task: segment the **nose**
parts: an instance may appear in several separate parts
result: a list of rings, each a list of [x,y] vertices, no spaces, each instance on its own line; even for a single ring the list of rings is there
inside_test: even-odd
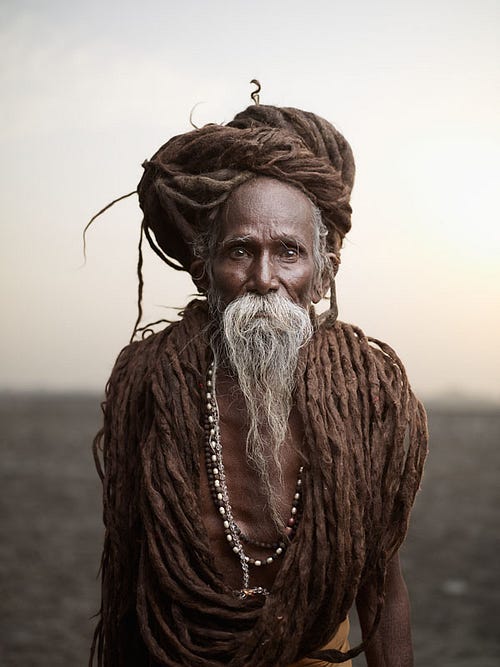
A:
[[[249,291],[262,295],[277,291],[279,286],[279,282],[274,263],[271,258],[265,255],[263,255],[255,259],[253,263],[251,275],[247,285]]]

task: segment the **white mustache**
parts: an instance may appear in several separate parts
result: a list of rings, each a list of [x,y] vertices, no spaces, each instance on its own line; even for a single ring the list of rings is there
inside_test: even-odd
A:
[[[277,492],[271,484],[271,472],[275,470],[281,480],[280,451],[287,435],[299,350],[311,337],[313,330],[311,320],[307,310],[278,294],[261,295],[249,293],[231,302],[222,313],[222,338],[223,352],[235,372],[247,407],[249,427],[246,445],[248,459],[258,471],[267,496],[269,508],[276,525],[282,527],[278,509]]]
[[[308,312],[301,306],[280,295],[274,293],[263,295],[249,293],[232,301],[225,309],[223,315],[223,321],[231,320],[239,331],[242,326],[253,328],[253,319],[266,318],[271,320],[274,327],[278,330],[288,331],[296,321],[305,327],[309,332],[309,325],[312,329]],[[263,326],[256,322],[255,326]]]

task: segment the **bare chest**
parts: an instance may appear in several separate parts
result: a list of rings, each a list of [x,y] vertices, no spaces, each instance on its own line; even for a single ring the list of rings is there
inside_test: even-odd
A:
[[[242,397],[222,388],[217,394],[219,413],[219,427],[226,483],[233,517],[246,540],[244,546],[246,555],[264,565],[250,565],[250,585],[270,588],[279,569],[282,560],[279,556],[270,564],[264,564],[283,538],[272,519],[269,509],[267,493],[255,466],[249,463],[246,451],[246,442],[248,430],[246,410]],[[205,452],[202,452],[200,486],[199,492],[201,512],[214,558],[215,566],[227,585],[235,589],[242,588],[242,574],[239,556],[235,554],[224,529],[223,519],[214,502],[213,487],[209,482]],[[298,471],[303,462],[300,455],[303,432],[301,421],[297,412],[293,409],[289,421],[288,435],[280,453],[282,476],[281,481],[276,473],[271,479],[282,523],[286,526],[291,516],[292,507],[297,488]]]

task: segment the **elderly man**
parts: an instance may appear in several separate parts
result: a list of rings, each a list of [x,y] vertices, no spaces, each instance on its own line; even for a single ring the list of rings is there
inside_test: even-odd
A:
[[[171,266],[189,271],[202,297],[187,305],[180,321],[122,350],[107,387],[104,426],[94,445],[103,483],[106,533],[102,565],[102,605],[92,653],[102,667],[156,665],[281,667],[347,663],[364,649],[369,667],[412,665],[408,596],[397,559],[422,471],[427,439],[424,413],[409,387],[401,362],[386,344],[367,338],[358,328],[336,321],[334,281],[342,240],[350,227],[350,198],[355,166],[348,142],[325,120],[297,109],[255,105],[240,113],[227,126],[209,125],[169,140],[147,164],[137,191],[144,214],[143,231],[155,251]],[[356,602],[364,642],[351,650],[348,641],[348,613]],[[318,318],[313,307],[331,289],[331,309]]]

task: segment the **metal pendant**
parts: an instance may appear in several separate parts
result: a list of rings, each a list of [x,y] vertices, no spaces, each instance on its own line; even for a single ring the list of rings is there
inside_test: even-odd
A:
[[[245,599],[250,597],[254,597],[258,595],[268,596],[269,592],[266,588],[258,586],[260,587],[246,588],[236,592],[240,599]]]

